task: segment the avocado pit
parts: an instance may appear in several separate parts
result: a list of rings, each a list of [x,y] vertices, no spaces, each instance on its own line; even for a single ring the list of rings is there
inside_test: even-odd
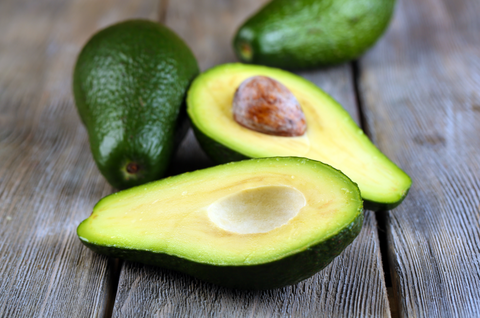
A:
[[[262,186],[243,190],[218,200],[208,207],[208,216],[213,223],[224,230],[240,234],[253,234],[270,232],[276,228],[286,224],[299,213],[299,212],[306,204],[306,200],[302,192],[294,188],[286,186]]]
[[[232,105],[232,110],[234,119],[238,124],[254,131],[270,135],[292,137],[304,135],[307,128],[305,116],[295,96],[281,83],[269,77],[263,76],[255,76],[247,79],[241,83],[235,93]]]

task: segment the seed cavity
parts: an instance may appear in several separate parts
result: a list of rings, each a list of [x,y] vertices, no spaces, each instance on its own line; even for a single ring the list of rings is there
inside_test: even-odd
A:
[[[232,109],[234,120],[239,124],[251,130],[270,135],[292,137],[304,135],[307,128],[305,116],[298,101],[288,88],[279,82],[271,78],[264,76],[254,76],[242,82],[235,93],[232,105]]]
[[[264,186],[254,188],[246,189],[223,198],[210,205],[207,210],[210,220],[219,227],[226,231],[242,234],[246,234],[267,233],[287,223],[298,214],[302,207],[306,206],[306,200],[302,192],[294,188],[286,186]]]

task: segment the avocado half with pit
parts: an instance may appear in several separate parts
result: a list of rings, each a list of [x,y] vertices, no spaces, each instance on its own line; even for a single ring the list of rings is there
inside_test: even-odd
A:
[[[93,251],[110,256],[168,268],[189,274],[205,281],[233,288],[250,289],[272,289],[296,283],[311,276],[326,266],[349,245],[360,232],[363,220],[362,201],[358,187],[343,173],[325,164],[304,158],[284,157],[246,160],[213,167],[168,178],[112,194],[100,200],[89,217],[80,224],[77,230],[80,240]]]
[[[403,201],[411,185],[411,178],[380,151],[375,146],[358,126],[343,107],[317,86],[301,77],[289,72],[274,68],[236,63],[222,65],[211,69],[197,77],[189,90],[187,98],[187,110],[197,138],[203,149],[214,161],[221,163],[249,158],[277,156],[294,156],[305,157],[326,163],[340,170],[358,184],[367,209],[376,210],[392,209]],[[278,83],[270,87],[282,93],[285,89],[292,93],[304,115],[306,128],[303,134],[291,136],[275,135],[254,130],[235,120],[232,108],[238,102],[239,90],[243,89],[243,100],[248,100],[248,80],[255,77],[271,78]],[[258,117],[263,116],[263,109],[252,115],[250,121],[256,125]],[[278,96],[269,96],[265,94],[257,98],[262,101],[269,100],[276,101]],[[283,118],[286,126],[291,121],[288,116],[298,110],[293,109]],[[263,82],[256,86],[266,89]],[[285,100],[291,97],[285,95],[281,97]]]

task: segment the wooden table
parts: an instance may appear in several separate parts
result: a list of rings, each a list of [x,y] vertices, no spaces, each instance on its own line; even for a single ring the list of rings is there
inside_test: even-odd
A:
[[[281,289],[261,292],[231,290],[214,286],[174,272],[96,255],[82,245],[76,235],[77,224],[89,215],[95,202],[113,190],[98,172],[90,154],[87,136],[74,107],[71,90],[72,68],[77,55],[88,38],[98,29],[127,18],[147,18],[161,21],[177,32],[194,51],[203,70],[222,63],[236,61],[230,43],[236,27],[266,1],[244,0],[101,0],[3,0],[0,6],[0,317],[376,317],[480,317],[480,2],[476,0],[399,0],[389,31],[370,51],[357,61],[326,69],[300,73],[332,95],[351,112],[378,147],[413,177],[413,187],[404,203],[391,212],[366,212],[364,228],[357,240],[327,268],[302,283]],[[212,165],[190,132],[177,153],[170,175]]]

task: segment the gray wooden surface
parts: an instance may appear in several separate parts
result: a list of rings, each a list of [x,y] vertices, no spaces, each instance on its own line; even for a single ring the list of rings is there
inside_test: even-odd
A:
[[[480,1],[474,0],[417,1],[404,0],[398,3],[395,18],[388,33],[361,61],[360,90],[365,114],[372,137],[382,150],[402,166],[413,178],[413,186],[405,202],[387,215],[388,244],[396,295],[400,304],[399,309],[401,317],[480,317],[480,18]]]
[[[398,2],[394,19],[386,35],[358,63],[357,73],[351,64],[301,74],[333,95],[357,119],[363,116],[366,130],[377,145],[413,177],[413,187],[405,202],[392,212],[377,215],[387,231],[387,248],[395,295],[389,304],[384,276],[376,215],[366,210],[364,229],[355,242],[327,268],[305,282],[278,290],[259,292],[230,290],[202,282],[182,274],[129,262],[121,263],[96,255],[82,246],[75,234],[77,224],[89,215],[95,203],[112,190],[99,173],[91,157],[86,133],[76,113],[70,89],[73,64],[82,46],[95,31],[120,20],[140,17],[163,21],[185,39],[196,55],[203,70],[220,63],[235,61],[230,41],[236,27],[265,1],[245,0],[128,0],[3,0],[0,4],[0,317],[294,317],[389,317],[396,303],[401,317],[480,317],[480,18],[480,3],[476,0],[403,0]],[[190,132],[178,151],[168,173],[175,174],[212,165]]]

